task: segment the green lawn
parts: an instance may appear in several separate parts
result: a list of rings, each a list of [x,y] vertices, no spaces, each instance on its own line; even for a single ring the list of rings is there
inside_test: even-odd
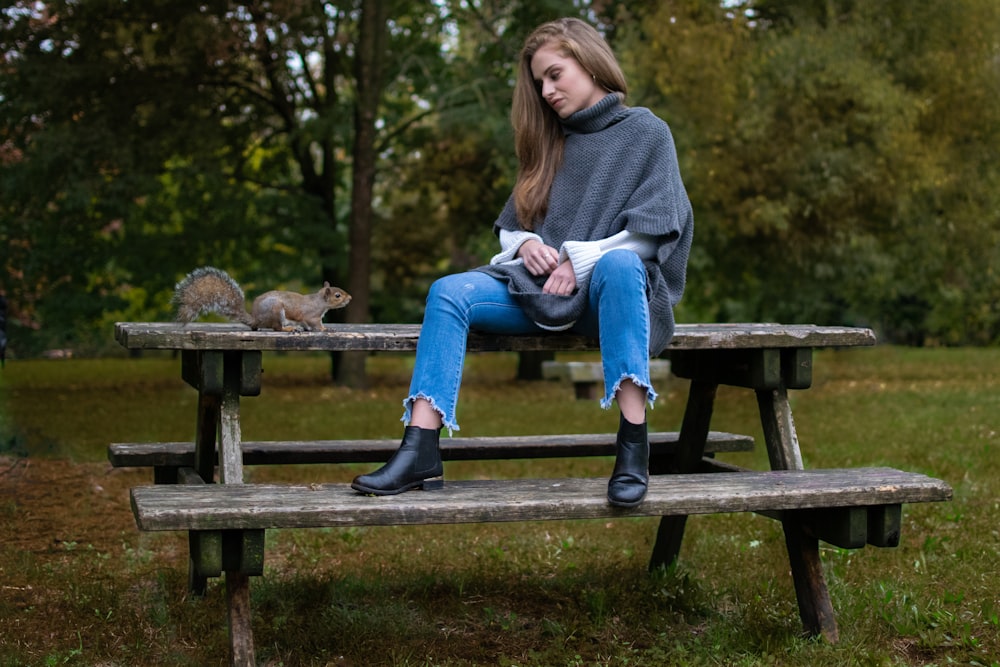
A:
[[[678,567],[650,574],[645,570],[657,523],[652,519],[268,532],[265,576],[252,582],[254,633],[260,665],[312,665],[1000,665],[1000,522],[1000,349],[877,349],[817,353],[813,388],[791,394],[806,467],[889,465],[942,477],[956,490],[953,502],[904,507],[902,544],[896,549],[823,550],[824,567],[840,626],[840,644],[803,639],[779,525],[751,514],[691,518]],[[224,590],[214,581],[205,600],[186,595],[186,535],[138,533],[129,519],[127,487],[151,479],[147,472],[112,470],[104,462],[108,442],[192,438],[197,395],[179,380],[179,362],[162,358],[9,362],[0,376],[0,489],[18,489],[0,496],[0,517],[8,526],[0,550],[0,665],[70,664],[224,665],[227,659]],[[265,355],[263,396],[243,399],[244,439],[396,438],[412,357],[386,354],[369,358],[370,389],[353,391],[326,382],[327,360],[323,355]],[[459,412],[463,435],[614,431],[618,416],[601,410],[595,401],[575,401],[568,385],[514,382],[515,356],[494,354],[470,357]],[[613,461],[605,459],[450,463],[446,478],[581,475],[607,476]],[[712,428],[762,436],[751,391],[721,390]],[[255,480],[347,481],[365,466],[318,466],[248,471]],[[678,429],[687,385],[675,379],[663,388],[650,420],[654,430]],[[759,450],[720,456],[741,466],[766,467],[766,454]],[[30,476],[48,467],[57,470],[42,483]],[[28,538],[51,524],[50,537]],[[56,518],[41,517],[49,504]]]

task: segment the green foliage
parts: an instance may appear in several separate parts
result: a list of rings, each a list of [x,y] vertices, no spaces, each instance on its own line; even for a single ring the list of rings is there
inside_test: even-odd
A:
[[[538,24],[558,16],[581,13],[573,3],[560,0],[544,2],[514,2],[446,3],[452,33],[446,42],[445,65],[431,90],[443,97],[438,114],[411,130],[393,161],[384,163],[379,191],[380,213],[374,232],[372,317],[377,321],[419,321],[430,282],[441,275],[484,265],[499,248],[491,227],[512,189],[516,166],[509,116],[514,66],[525,35]]]
[[[388,7],[383,57],[360,51],[360,14],[351,3],[196,3],[155,0],[139,5],[94,1],[14,4],[3,9],[4,32],[0,47],[11,63],[0,78],[4,156],[0,168],[4,190],[18,194],[0,204],[0,238],[12,251],[4,267],[4,288],[12,303],[13,349],[25,357],[47,347],[82,347],[80,340],[118,314],[160,319],[170,316],[164,305],[176,279],[200,264],[220,264],[253,290],[331,280],[347,286],[351,266],[367,267],[364,201],[351,200],[352,185],[374,177],[369,172],[352,176],[357,114],[374,112],[377,156],[374,284],[376,314],[393,318],[417,318],[428,280],[453,268],[481,261],[484,239],[509,187],[512,159],[507,119],[511,65],[526,31],[542,20],[580,9],[567,0],[538,3],[443,3],[409,0]],[[379,67],[377,108],[362,110],[357,77],[364,62]],[[366,292],[368,276],[353,277]],[[418,181],[421,170],[436,180]]]
[[[998,169],[995,151],[1000,124],[995,101],[1000,88],[995,35],[1000,25],[1000,6],[976,0],[951,3],[746,2],[738,5],[689,0],[654,4],[621,37],[642,101],[662,113],[674,127],[685,177],[696,211],[697,239],[686,306],[702,319],[806,321],[867,324],[878,327],[887,339],[910,343],[987,344],[999,338],[997,302]]]
[[[289,255],[300,265],[310,266],[306,240],[321,241],[325,238],[314,201],[281,187],[288,182],[289,159],[250,145],[250,137],[261,130],[231,114],[235,107],[247,112],[238,95],[221,95],[219,61],[210,59],[205,50],[232,48],[232,40],[221,39],[212,6],[199,5],[186,12],[175,3],[130,4],[90,2],[7,9],[3,15],[8,28],[3,46],[14,64],[0,80],[5,137],[14,157],[0,165],[4,191],[16,194],[0,203],[0,237],[12,251],[5,266],[5,287],[21,329],[15,329],[12,344],[22,357],[44,347],[73,347],[85,351],[110,313],[121,312],[158,320],[170,315],[164,307],[175,280],[201,263],[240,267],[249,277],[264,271],[273,279],[303,274],[273,269],[289,265]],[[96,337],[107,338],[102,327]]]
[[[404,0],[382,6],[388,13],[382,62],[375,108],[359,108],[360,12],[354,3],[145,1],[59,0],[45,3],[9,2],[0,7],[0,191],[0,288],[10,300],[11,355],[28,356],[53,346],[97,353],[111,318],[166,319],[170,292],[178,277],[201,264],[216,264],[234,273],[252,291],[281,286],[312,288],[322,279],[371,287],[370,312],[376,320],[419,320],[427,285],[437,276],[485,262],[497,248],[489,229],[511,188],[515,166],[508,115],[514,62],[526,32],[541,22],[564,14],[598,20],[625,65],[632,91],[630,103],[647,105],[670,122],[698,226],[687,295],[678,314],[685,320],[773,320],[872,325],[888,340],[914,344],[995,344],[1000,338],[1000,159],[1000,72],[997,67],[1000,6],[992,0],[854,2],[781,0],[629,2]],[[374,173],[354,173],[356,113],[374,113]],[[371,217],[351,190],[374,181]]]

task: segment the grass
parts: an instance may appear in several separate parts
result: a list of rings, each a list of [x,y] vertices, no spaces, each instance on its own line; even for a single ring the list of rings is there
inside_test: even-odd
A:
[[[878,349],[818,353],[813,388],[791,395],[807,467],[889,465],[942,477],[956,488],[953,502],[905,507],[902,543],[897,549],[823,550],[824,567],[842,635],[837,646],[803,638],[779,525],[751,514],[691,518],[678,566],[650,574],[645,567],[656,529],[656,519],[268,531],[265,576],[252,582],[255,647],[261,665],[809,665],[1000,665],[1000,596],[996,583],[1000,558],[1000,350],[996,349]],[[149,471],[112,470],[104,461],[108,442],[191,438],[196,394],[179,381],[179,363],[169,357],[8,363],[0,383],[0,665],[207,665],[227,663],[224,590],[214,579],[204,600],[186,594],[186,535],[138,533],[128,507],[128,487],[151,481]],[[327,384],[324,356],[266,356],[263,395],[243,401],[245,439],[397,437],[411,359],[400,354],[370,358],[371,388],[355,392]],[[613,431],[618,419],[558,383],[513,382],[514,356],[494,354],[471,357],[459,413],[462,435]],[[447,478],[609,474],[611,459],[450,463]],[[721,390],[712,428],[761,436],[753,396],[743,390]],[[346,481],[366,466],[315,466],[248,470],[255,480]],[[664,388],[650,421],[657,430],[678,429],[687,386],[676,379]],[[722,457],[740,465],[767,467],[760,449]]]

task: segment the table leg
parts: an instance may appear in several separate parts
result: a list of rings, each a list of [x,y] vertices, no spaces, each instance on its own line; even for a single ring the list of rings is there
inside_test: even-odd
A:
[[[805,630],[812,636],[820,635],[832,644],[838,641],[839,633],[820,558],[818,539],[806,535],[801,524],[786,514],[782,522],[801,619]],[[766,445],[772,469],[800,470],[804,468],[786,389],[782,387],[777,389],[756,391]]]
[[[240,400],[242,377],[242,358],[240,353],[225,353],[224,378],[220,409],[219,436],[219,457],[218,455],[220,481],[225,484],[243,484],[243,462],[241,442],[240,413]]]
[[[763,433],[771,466],[775,470],[802,470],[804,466],[786,389],[782,387],[777,389],[763,390],[756,390],[756,394],[762,423]]]
[[[199,391],[198,420],[196,442],[195,468],[205,482],[213,482],[215,465],[219,465],[219,475],[221,483],[242,483],[243,477],[240,424],[240,396],[257,396],[260,391],[261,369],[261,355],[259,351],[207,351],[197,352],[185,351],[182,360],[182,378]]]
[[[696,472],[702,459],[709,430],[718,384],[693,380],[690,385],[688,399],[680,432],[677,451],[674,457],[651,457],[650,466],[650,474],[671,474]],[[649,565],[650,570],[672,564],[678,557],[686,524],[687,515],[661,517]]]
[[[214,481],[216,458],[216,447],[220,408],[220,397],[199,391],[194,469],[207,484]]]
[[[196,425],[194,469],[205,483],[213,483],[215,478],[216,452],[220,411],[220,396],[206,388],[206,383],[200,373],[192,374],[191,378],[198,390],[197,421]],[[193,595],[204,596],[207,592],[208,576],[200,573],[192,558],[189,563],[188,589]],[[205,362],[204,356],[219,353],[199,353],[199,357],[192,362],[194,367],[201,369],[212,361]],[[193,554],[199,537],[189,533],[189,552]]]
[[[244,480],[240,420],[240,396],[257,396],[261,388],[261,353],[257,351],[184,351],[182,358],[182,378],[199,392],[195,454],[195,469],[203,482],[212,484],[215,480],[215,466],[219,468],[219,483],[242,484]],[[252,666],[255,660],[253,645],[249,583],[251,575],[263,573],[263,531],[250,531],[189,533],[189,549],[201,559],[201,571],[218,564],[214,576],[225,571],[227,605],[229,610],[230,664],[236,666]],[[192,557],[189,569],[189,589],[196,594],[204,596],[207,586],[207,576],[199,572]],[[217,556],[218,560],[205,562],[205,540],[211,540],[209,556]]]
[[[250,586],[250,576],[234,571],[225,572],[227,600],[229,613],[230,663],[234,667],[253,667],[255,661],[253,639],[251,623]]]

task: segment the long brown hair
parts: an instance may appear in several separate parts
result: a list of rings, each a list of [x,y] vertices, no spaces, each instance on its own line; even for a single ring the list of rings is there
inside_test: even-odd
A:
[[[545,217],[551,186],[562,160],[564,136],[559,117],[543,99],[532,73],[531,62],[535,53],[545,45],[555,42],[563,55],[573,57],[585,71],[593,77],[596,84],[610,92],[628,93],[624,75],[611,49],[596,29],[580,19],[562,18],[539,26],[527,38],[521,53],[513,98],[511,117],[515,135],[515,149],[520,164],[514,191],[514,202],[518,220],[523,229],[530,230]]]

